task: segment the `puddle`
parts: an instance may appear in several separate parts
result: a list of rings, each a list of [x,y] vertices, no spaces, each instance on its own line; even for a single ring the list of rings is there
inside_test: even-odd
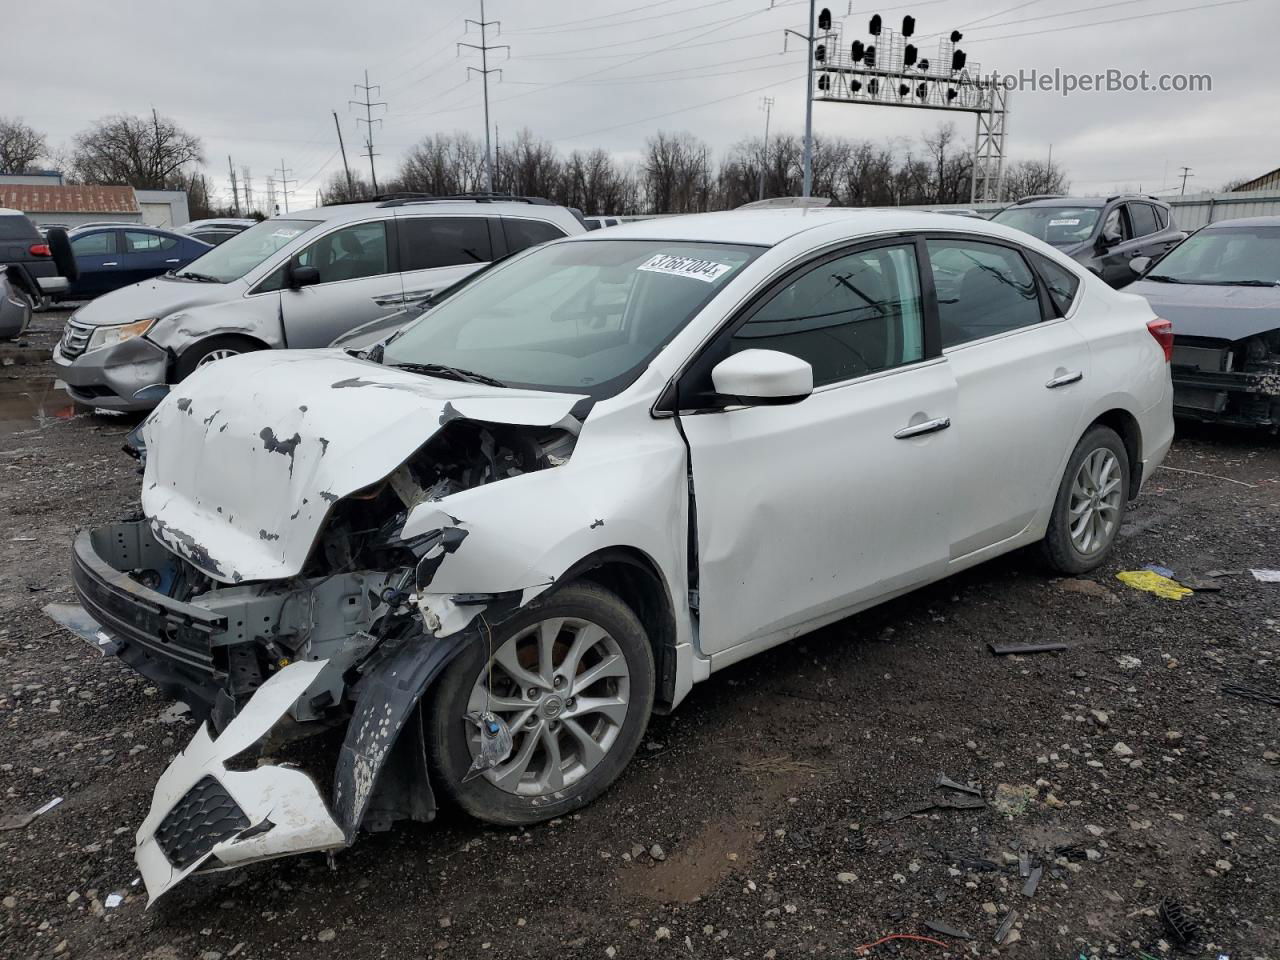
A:
[[[66,392],[64,383],[51,377],[19,378],[0,379],[0,436],[9,436],[26,430],[35,429],[56,421],[73,419],[79,412],[70,396]]]

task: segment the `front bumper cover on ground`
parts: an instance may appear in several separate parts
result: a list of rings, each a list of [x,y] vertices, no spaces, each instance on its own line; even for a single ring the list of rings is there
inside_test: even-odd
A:
[[[314,681],[328,661],[295,661],[270,677],[215,740],[204,723],[188,746],[169,766],[155,786],[150,811],[137,832],[136,859],[152,902],[190,874],[227,869],[280,856],[339,848],[345,844],[344,833],[329,811],[315,783],[302,771],[268,764],[249,771],[229,770],[226,763],[261,740]]]

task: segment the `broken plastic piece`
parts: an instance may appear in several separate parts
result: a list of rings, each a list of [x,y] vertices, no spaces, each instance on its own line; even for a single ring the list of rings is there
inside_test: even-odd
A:
[[[1024,655],[1063,651],[1069,649],[1068,645],[1064,643],[1028,644],[1002,644],[988,643],[989,648],[993,654],[998,656],[1009,655]]]
[[[997,944],[1002,944],[1012,929],[1018,918],[1018,914],[1016,910],[1010,910],[1006,915],[999,925],[995,933],[994,939]]]
[[[981,797],[981,791],[977,788],[953,780],[941,773],[935,783],[936,787],[958,791],[976,796]]]
[[[1151,593],[1166,599],[1180,600],[1194,592],[1169,577],[1164,576],[1151,570],[1139,570],[1135,571],[1122,571],[1116,575],[1120,581],[1131,587]]]
[[[1148,564],[1143,566],[1142,570],[1150,571],[1166,578],[1173,579],[1175,575],[1173,569],[1157,564]]]
[[[1036,865],[1031,871],[1023,886],[1022,893],[1023,897],[1032,897],[1035,893],[1044,871],[1043,865]]]
[[[118,907],[123,901],[123,895],[116,893],[111,893],[104,899],[104,908],[111,909]]]
[[[1189,913],[1181,902],[1166,896],[1161,902],[1158,909],[1159,918],[1172,939],[1180,946],[1191,945],[1199,935],[1199,925]]]
[[[1234,696],[1266,703],[1276,706],[1280,706],[1280,693],[1262,690],[1239,684],[1223,684],[1222,693]]]
[[[479,749],[473,760],[471,767],[463,778],[463,782],[469,781],[504,762],[510,755],[513,745],[513,741],[509,728],[503,719],[490,711],[468,713],[466,718],[478,727],[480,734]]]
[[[63,802],[63,798],[59,796],[52,799],[30,813],[10,815],[0,819],[0,831],[4,831],[24,828],[40,816],[50,811]]]
[[[1280,570],[1272,569],[1249,569],[1256,581],[1266,583],[1280,583]]]
[[[938,934],[958,939],[967,940],[973,940],[974,936],[965,931],[951,926],[939,921],[925,919],[923,922],[925,927]]]

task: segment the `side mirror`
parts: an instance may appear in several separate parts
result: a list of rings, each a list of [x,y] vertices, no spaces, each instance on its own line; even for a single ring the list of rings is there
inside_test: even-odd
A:
[[[812,367],[809,363],[792,355],[778,351],[761,349],[749,349],[730,356],[716,365],[711,372],[712,383],[717,394],[743,405],[779,405],[799,402],[812,393],[813,387]]]
[[[62,228],[55,227],[48,230],[46,241],[58,275],[65,278],[71,282],[75,282],[79,276],[78,266],[66,230]]]
[[[320,283],[320,275],[318,269],[313,266],[304,266],[291,262],[287,272],[289,289],[299,289],[303,287]]]
[[[1129,264],[1132,271],[1139,276],[1143,275],[1149,268],[1152,263],[1152,258],[1147,256],[1138,256],[1130,259]]]

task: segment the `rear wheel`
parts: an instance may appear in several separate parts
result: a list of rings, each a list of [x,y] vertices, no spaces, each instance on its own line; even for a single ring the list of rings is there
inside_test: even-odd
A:
[[[1078,574],[1092,570],[1102,564],[1113,546],[1125,514],[1129,490],[1130,468],[1128,453],[1121,438],[1110,428],[1096,424],[1081,438],[1068,462],[1056,499],[1042,549],[1049,564],[1061,573]]]
[[[465,650],[447,668],[429,699],[429,751],[436,782],[466,812],[491,824],[518,825],[550,819],[587,804],[611,785],[629,762],[647,726],[654,695],[654,664],[649,642],[635,614],[615,595],[593,584],[573,584],[531,604]],[[466,715],[488,709],[507,723],[513,742],[509,756],[494,768],[463,782],[479,749],[481,731]]]
[[[228,357],[258,350],[264,348],[257,342],[244,337],[228,336],[211,337],[187,349],[179,358],[174,368],[175,381],[179,382],[183,380],[198,368]]]

